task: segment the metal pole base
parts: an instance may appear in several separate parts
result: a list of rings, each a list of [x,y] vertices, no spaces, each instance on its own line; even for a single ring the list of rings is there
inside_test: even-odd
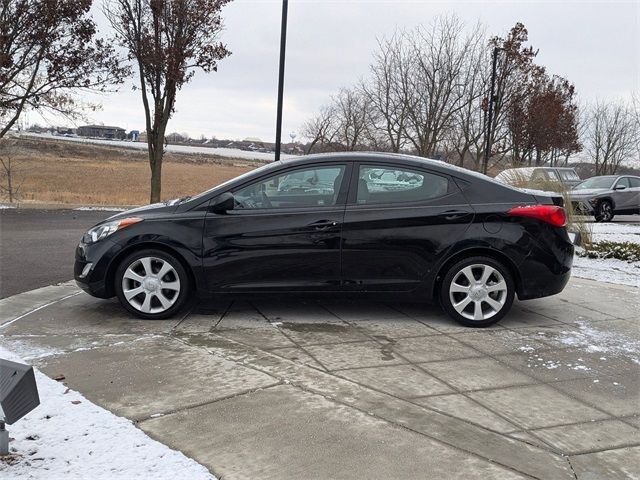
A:
[[[1,425],[0,426],[0,456],[9,454],[9,435],[7,430],[5,429],[3,424]]]

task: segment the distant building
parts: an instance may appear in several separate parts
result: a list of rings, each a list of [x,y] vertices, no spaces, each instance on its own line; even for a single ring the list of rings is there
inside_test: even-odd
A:
[[[86,126],[82,126],[77,129],[77,136],[96,138],[119,139],[126,139],[126,133],[125,129],[119,127],[98,125],[88,125]]]

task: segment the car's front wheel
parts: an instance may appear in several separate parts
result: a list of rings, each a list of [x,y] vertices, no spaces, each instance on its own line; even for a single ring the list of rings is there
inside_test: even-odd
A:
[[[171,317],[182,308],[189,296],[190,284],[188,274],[180,261],[172,255],[160,250],[150,249],[144,249],[127,256],[118,266],[115,276],[115,290],[120,303],[130,312],[139,317],[146,319],[163,319]]]
[[[494,324],[501,320],[509,311],[513,303],[515,292],[515,286],[512,276],[507,268],[500,262],[488,257],[475,256],[456,262],[446,273],[441,284],[440,297],[441,303],[446,313],[462,325],[473,327],[486,327]]]
[[[602,200],[598,205],[596,209],[595,218],[596,222],[607,222],[611,221],[614,217],[614,211],[611,202],[607,200]]]

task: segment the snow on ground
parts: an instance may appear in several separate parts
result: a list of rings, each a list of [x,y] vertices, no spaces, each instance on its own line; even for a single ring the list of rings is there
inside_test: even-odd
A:
[[[83,479],[102,480],[120,479],[187,480],[214,479],[207,469],[193,460],[148,437],[131,422],[93,404],[78,393],[69,389],[36,370],[36,376],[41,404],[33,411],[13,425],[7,427],[10,437],[15,438],[10,443],[10,451],[14,454],[10,463],[0,458],[0,478],[33,479],[50,480],[54,479],[77,480]],[[16,361],[22,361],[12,353],[0,347],[0,358]]]
[[[17,207],[10,205],[6,205],[0,204],[0,210],[5,209],[14,209]]]
[[[631,355],[633,360],[637,363],[640,363],[640,342],[619,333],[601,329],[584,321],[578,321],[579,330],[562,331],[558,338],[559,343],[564,346],[581,348],[590,353],[597,353],[615,355],[619,354],[627,356]]]
[[[628,262],[616,259],[595,259],[576,256],[575,256],[571,275],[575,277],[625,285],[640,287],[640,262]]]
[[[232,148],[219,148],[178,145],[166,145],[166,151],[178,153],[185,153],[215,155],[231,158],[236,158],[248,160],[253,160],[274,161],[274,153],[256,152],[248,151]],[[147,149],[147,144],[142,142],[136,142],[120,140],[108,140],[92,139],[76,137],[65,137],[53,136],[49,134],[38,134],[26,132],[22,132],[21,135],[37,137],[48,137],[63,141],[68,141],[80,143],[86,143],[120,147],[138,149]],[[291,158],[296,157],[293,155],[281,154],[281,159]]]
[[[539,351],[530,347],[521,347],[520,350],[528,354],[527,367],[534,368],[552,370],[559,368],[580,371],[589,371],[593,366],[609,360],[613,357],[620,357],[627,358],[640,365],[640,342],[622,333],[601,328],[597,325],[593,325],[586,321],[579,321],[576,329],[569,329],[558,331],[549,331],[541,330],[530,337],[556,348],[549,350],[543,349]],[[557,348],[561,349],[568,348],[584,352],[584,357],[578,356],[568,363],[564,355],[559,356]],[[593,383],[599,383],[600,379],[595,379]]]
[[[629,262],[612,258],[608,259],[597,259],[580,257],[576,254],[573,265],[572,276],[611,283],[640,287],[640,262]],[[640,243],[640,225],[634,225],[615,223],[595,223],[587,225],[592,233],[592,241],[597,242],[603,241]]]
[[[594,223],[588,225],[592,233],[592,240],[595,242],[605,241],[618,242],[623,242],[640,243],[640,225],[635,225],[615,223]]]
[[[75,211],[107,211],[122,212],[127,210],[128,209],[116,207],[111,207],[89,206],[84,206],[82,207],[74,208]]]

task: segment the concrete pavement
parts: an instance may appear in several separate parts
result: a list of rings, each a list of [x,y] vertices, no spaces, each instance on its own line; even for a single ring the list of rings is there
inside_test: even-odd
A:
[[[130,318],[116,302],[90,298],[70,284],[49,287],[0,300],[0,342],[51,376],[64,375],[66,384],[101,406],[130,419],[151,436],[191,456],[222,478],[495,478],[588,479],[601,478],[638,478],[640,450],[640,341],[638,289],[574,279],[560,296],[515,304],[512,313],[496,327],[477,331],[459,326],[429,305],[302,299],[215,302],[198,306],[178,319],[151,322]]]

